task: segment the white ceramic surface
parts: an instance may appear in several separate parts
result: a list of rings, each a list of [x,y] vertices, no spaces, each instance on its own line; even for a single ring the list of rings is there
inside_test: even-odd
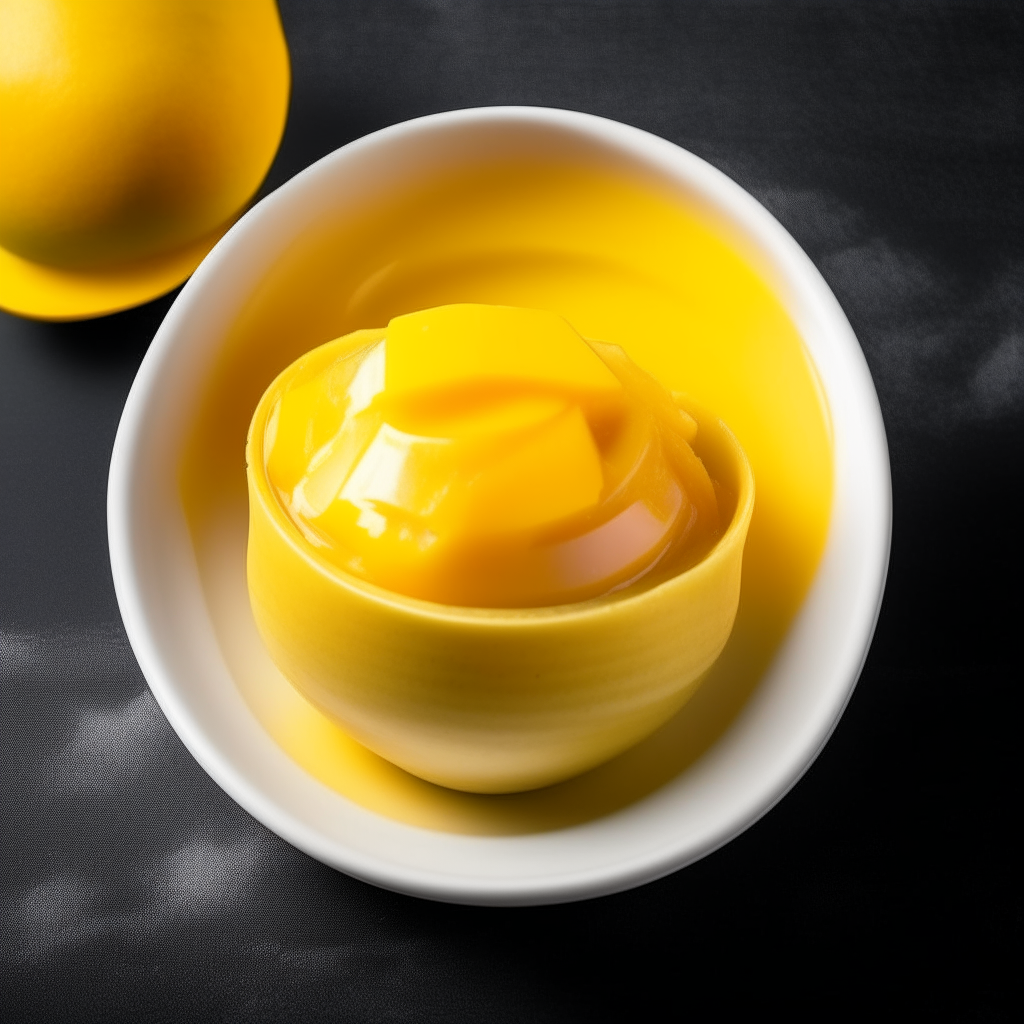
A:
[[[150,687],[175,730],[202,766],[237,802],[279,835],[316,858],[358,878],[402,892],[441,900],[485,904],[538,904],[581,899],[630,888],[683,867],[727,842],[769,810],[803,774],[826,742],[853,690],[871,640],[884,586],[890,544],[891,492],[887,451],[878,401],[861,350],[834,296],[809,259],[776,220],[737,184],[694,155],[637,129],[585,114],[539,108],[506,107],[451,111],[390,127],[340,149],[301,173],[243,217],[214,248],[175,301],[142,363],[124,411],[113,452],[108,489],[108,531],[114,583],[127,633]],[[699,761],[652,795],[611,815],[574,827],[505,838],[451,834],[401,824],[360,807],[307,775],[269,737],[241,697],[221,654],[208,614],[177,489],[177,468],[188,420],[218,345],[267,266],[330,205],[384,192],[410,167],[436,168],[504,148],[509,153],[582,153],[679,185],[705,205],[774,288],[804,338],[828,398],[834,435],[835,499],[828,543],[811,592],[768,672],[730,729]]]

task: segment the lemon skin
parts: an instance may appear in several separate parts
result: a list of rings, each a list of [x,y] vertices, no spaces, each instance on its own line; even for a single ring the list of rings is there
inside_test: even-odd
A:
[[[269,0],[0,0],[0,246],[25,259],[54,267],[91,268],[121,265],[181,249],[230,220],[251,198],[269,169],[285,127],[290,85],[289,57],[275,2]]]

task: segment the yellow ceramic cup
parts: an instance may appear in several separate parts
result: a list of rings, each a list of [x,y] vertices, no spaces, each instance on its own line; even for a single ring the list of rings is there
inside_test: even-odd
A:
[[[247,447],[249,501],[248,586],[256,623],[276,665],[303,695],[365,746],[415,775],[447,787],[483,793],[515,792],[552,784],[590,769],[630,747],[666,721],[690,698],[728,640],[738,607],[743,549],[753,508],[754,486],[750,465],[734,437],[719,419],[687,405],[700,426],[694,448],[735,504],[722,510],[730,523],[714,548],[697,565],[647,589],[627,590],[578,604],[538,608],[482,609],[446,606],[397,595],[348,574],[321,559],[278,504],[266,477],[263,444],[268,416],[298,365],[293,364],[277,378],[261,399],[251,423]]]

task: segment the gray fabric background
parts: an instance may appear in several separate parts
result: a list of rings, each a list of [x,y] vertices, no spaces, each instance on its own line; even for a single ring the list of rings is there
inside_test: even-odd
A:
[[[550,1021],[707,1018],[775,1008],[792,1017],[839,1020],[887,1009],[904,1016],[980,1021],[1009,1019],[1011,960],[1020,934],[1019,872],[1010,863],[1021,646],[1020,474],[1024,436],[1024,247],[1021,186],[1024,17],[1019,3],[736,2],[381,0],[345,3],[282,0],[295,80],[289,127],[265,192],[326,152],[373,129],[431,111],[490,103],[530,103],[582,109],[632,123],[687,147],[734,177],[777,215],[818,264],[848,314],[869,359],[890,435],[896,518],[890,579],[875,644],[853,702],[820,760],[778,808],[733,843],[695,866],[633,892],[577,905],[517,911],[441,906],[380,891],[329,870],[294,850],[232,804],[193,762],[154,705],[123,634],[107,565],[104,500],[109,451],[132,375],[171,299],[92,323],[47,326],[0,314],[0,821],[0,1012],[11,1021]]]

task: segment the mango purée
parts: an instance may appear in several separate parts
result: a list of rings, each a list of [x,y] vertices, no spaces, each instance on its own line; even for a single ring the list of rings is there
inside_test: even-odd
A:
[[[684,551],[692,563],[719,534],[719,507],[709,474],[690,446],[698,426],[657,382],[637,368],[617,346],[585,341],[562,317],[544,310],[462,303],[395,317],[386,329],[358,331],[314,351],[281,376],[263,443],[267,476],[285,510],[311,546],[335,565],[391,591],[440,603],[478,607],[544,606],[588,599],[627,586],[658,566],[678,568]]]

